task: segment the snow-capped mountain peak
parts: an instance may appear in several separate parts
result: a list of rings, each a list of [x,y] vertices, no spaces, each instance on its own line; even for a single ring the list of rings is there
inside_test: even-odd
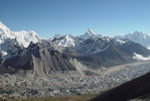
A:
[[[58,39],[64,36],[64,34],[56,34],[51,38],[53,39],[57,38]]]
[[[149,36],[150,38],[150,36],[143,32],[140,32],[136,31],[132,33],[128,33],[128,34],[124,36],[128,38],[129,37],[140,37],[144,39],[148,38]]]
[[[132,33],[129,33],[126,35],[124,37],[133,41],[139,43],[144,46],[148,48],[150,45],[150,36],[147,34],[143,32],[140,32],[136,31]]]
[[[75,47],[75,37],[74,37],[71,35],[57,35],[51,40],[55,42],[60,46],[65,47]]]
[[[88,28],[87,32],[84,34],[92,35],[96,35],[96,33],[90,28]]]
[[[27,46],[31,43],[29,42],[37,43],[35,42],[39,42],[40,39],[36,33],[37,32],[31,31],[21,31],[17,32],[13,32],[15,36],[15,37],[19,44],[24,46],[25,47],[29,47]]]
[[[0,21],[0,29],[1,33],[2,31],[6,32],[10,32],[10,29],[6,26]]]
[[[20,31],[14,32],[16,31],[11,31],[8,27],[1,22],[0,23],[0,43],[4,42],[4,40],[9,39],[16,39],[16,40],[19,44],[25,46],[23,47],[27,47],[31,41],[34,43],[38,42],[40,39],[36,33],[37,32],[31,31]]]
[[[93,30],[89,28],[84,34],[79,36],[79,38],[86,40],[90,38],[96,38],[98,36]]]
[[[64,42],[67,43],[66,45],[65,43],[65,47],[69,47],[70,46],[75,47],[75,39],[74,41],[73,36],[69,35],[66,35],[65,38]],[[67,42],[65,42],[65,41],[66,41]]]
[[[6,26],[0,21],[0,34],[1,38],[0,39],[7,39],[5,38],[10,37],[10,39],[15,37],[13,33],[11,33],[10,29]]]
[[[1,51],[4,51],[5,53],[10,52],[10,48],[12,52],[14,49],[15,51],[15,46],[18,45],[21,47],[23,46],[24,47],[29,47],[27,46],[31,43],[30,42],[36,43],[40,41],[40,39],[37,34],[33,31],[18,31],[16,32],[12,31],[5,25],[1,22],[0,23],[0,45]]]

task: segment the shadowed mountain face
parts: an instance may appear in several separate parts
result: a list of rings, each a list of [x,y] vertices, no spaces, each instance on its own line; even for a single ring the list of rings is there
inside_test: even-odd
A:
[[[134,53],[138,54],[142,56],[147,57],[150,55],[150,50],[149,50],[143,46],[127,39],[121,39],[111,38],[99,35],[91,34],[87,34],[89,35],[86,39],[85,36],[72,37],[68,35],[61,36],[58,38],[54,38],[52,41],[61,46],[67,48],[64,52],[71,55],[72,56],[77,59],[84,64],[90,67],[95,68],[104,66],[105,67],[110,67],[110,66],[123,64],[136,61],[137,60],[133,59],[134,55]]]
[[[28,48],[21,49],[16,53],[12,56],[4,61],[3,66],[6,67],[11,67],[16,69],[33,70],[34,70],[35,73],[40,74],[47,74],[51,72],[52,71],[67,71],[76,70],[76,68],[72,65],[70,61],[71,57],[58,51],[59,50],[54,50],[54,48],[52,46],[46,47],[42,44],[39,43],[35,44],[31,43]]]
[[[150,73],[148,73],[144,75],[133,80],[119,86],[108,91],[93,99],[90,101],[126,101],[132,99],[139,98],[143,99],[143,101],[145,100],[144,99],[150,98],[149,95],[146,95],[150,93]],[[140,97],[141,96],[143,97]]]
[[[144,47],[138,44],[131,41],[126,41],[126,43],[120,45],[114,42],[116,41],[110,40],[110,42],[106,42],[106,48],[102,51],[97,51],[96,53],[92,54],[85,54],[80,51],[76,50],[75,48],[67,47],[60,47],[56,44],[50,41],[43,40],[42,42],[34,44],[32,43],[26,48],[18,48],[14,53],[12,52],[10,57],[9,57],[5,60],[2,62],[1,71],[5,71],[7,72],[9,67],[10,68],[15,69],[32,70],[36,71],[37,74],[48,74],[52,72],[50,71],[69,71],[76,70],[75,66],[70,62],[70,60],[75,59],[88,67],[94,68],[109,67],[114,65],[118,65],[136,61],[136,60],[133,59],[133,53],[136,52],[141,55],[146,56],[150,55],[150,51],[148,50]],[[96,49],[97,50],[102,47],[98,47],[100,45],[101,41],[99,42],[98,40],[98,44]],[[86,48],[92,46],[91,42],[88,43],[90,44],[86,46],[85,44],[84,44]],[[90,40],[94,40],[96,39],[92,39]],[[105,44],[101,46],[105,46]]]
[[[82,52],[75,50],[77,49],[72,48],[68,48],[64,51],[65,53],[70,55],[75,58],[79,61],[88,66],[93,68],[102,67],[100,66],[109,67],[114,65],[118,65],[127,63],[137,61],[133,59],[134,53],[134,52],[140,54],[142,54],[144,56],[148,56],[150,55],[150,51],[144,47],[139,44],[135,43],[131,41],[129,41],[125,43],[122,45],[117,45],[112,41],[111,41],[105,50],[100,52],[96,52],[95,54],[84,54],[84,52],[80,53]],[[92,47],[92,42],[91,45]],[[86,50],[85,48],[84,50]]]
[[[147,56],[147,54],[150,54],[150,51],[141,45],[137,43],[135,43],[131,41],[128,42],[124,44],[125,45],[120,46],[121,51],[125,52],[126,54],[132,56],[133,54],[133,52],[140,54],[144,55],[142,56]]]

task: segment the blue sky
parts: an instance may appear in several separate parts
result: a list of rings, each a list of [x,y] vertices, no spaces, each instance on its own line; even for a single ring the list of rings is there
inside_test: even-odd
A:
[[[0,0],[0,20],[12,30],[14,31],[25,30],[33,30],[38,33],[39,36],[44,37],[50,37],[54,35],[55,34],[68,34],[79,35],[84,33],[88,28],[92,28],[95,32],[105,35],[109,36],[120,35],[127,34],[125,33],[136,31],[134,30],[150,33],[150,0]]]

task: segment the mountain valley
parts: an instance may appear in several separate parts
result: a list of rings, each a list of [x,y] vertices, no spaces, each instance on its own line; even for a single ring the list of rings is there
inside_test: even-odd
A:
[[[34,31],[20,31],[16,32],[12,31],[8,28],[2,23],[0,23],[0,86],[0,97],[4,98],[17,97],[43,97],[60,96],[75,95],[92,94],[96,94],[101,93],[124,83],[138,77],[150,72],[150,61],[149,57],[150,55],[150,51],[147,47],[126,38],[119,38],[115,37],[113,38],[95,33],[92,29],[88,29],[85,34],[77,36],[69,35],[57,35],[52,38],[48,39],[44,39],[39,37]]]

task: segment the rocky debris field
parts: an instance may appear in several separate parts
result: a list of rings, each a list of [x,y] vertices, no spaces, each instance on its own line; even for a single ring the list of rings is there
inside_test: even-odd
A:
[[[32,74],[28,72],[29,73],[24,73],[24,71],[21,71],[16,74],[1,74],[0,77],[0,97],[4,98],[15,97],[41,97],[58,96],[75,95],[92,94],[96,94],[104,91],[119,85],[132,79],[140,76],[150,71],[150,61],[141,61],[143,62],[138,62],[117,66],[116,66],[109,68],[103,68],[96,70],[98,75],[94,75],[94,74],[89,76],[85,75],[81,75],[75,71],[69,72],[54,72],[49,75],[46,77],[41,77],[35,76]]]

